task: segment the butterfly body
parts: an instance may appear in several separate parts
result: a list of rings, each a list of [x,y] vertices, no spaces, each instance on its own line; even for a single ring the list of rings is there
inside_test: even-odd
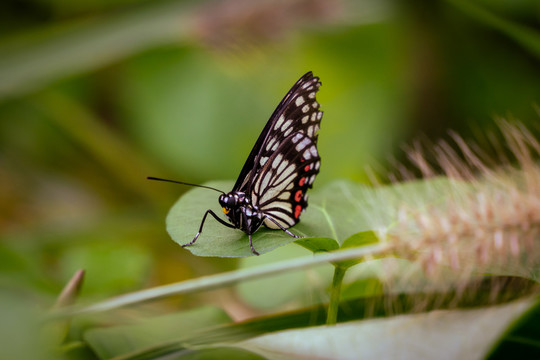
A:
[[[308,72],[297,81],[282,100],[271,116],[248,157],[232,190],[228,193],[213,189],[222,193],[218,200],[229,222],[222,219],[211,210],[207,210],[203,217],[198,233],[192,241],[181,246],[193,245],[202,231],[206,219],[209,214],[223,225],[244,231],[248,236],[251,249],[254,255],[260,255],[253,247],[251,236],[263,225],[272,229],[281,229],[291,236],[298,237],[287,229],[298,223],[301,214],[306,208],[308,203],[307,192],[312,186],[320,167],[320,159],[317,148],[317,141],[322,113],[316,100],[316,94],[321,84],[318,77],[313,76],[312,72]]]
[[[236,191],[221,195],[219,198],[219,202],[222,207],[224,213],[228,219],[234,226],[234,227],[243,231],[248,234],[252,234],[258,230],[263,223],[264,219],[263,213],[254,208],[245,193]]]

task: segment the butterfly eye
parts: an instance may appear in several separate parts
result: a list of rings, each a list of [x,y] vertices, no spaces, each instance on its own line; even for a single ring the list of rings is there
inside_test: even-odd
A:
[[[222,209],[224,214],[228,214],[230,211],[230,210],[225,208],[224,206]]]

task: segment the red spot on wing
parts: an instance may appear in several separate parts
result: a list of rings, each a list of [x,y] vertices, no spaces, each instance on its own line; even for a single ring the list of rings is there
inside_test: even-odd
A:
[[[296,205],[295,210],[294,216],[298,219],[301,213],[302,209],[303,208],[299,205]]]
[[[300,202],[302,195],[302,190],[298,190],[295,194],[294,199],[296,202]]]
[[[303,186],[305,183],[305,177],[301,177],[303,178],[300,178],[299,182],[299,186]]]
[[[310,167],[310,165],[306,165],[304,168],[305,173],[306,172],[309,171]]]

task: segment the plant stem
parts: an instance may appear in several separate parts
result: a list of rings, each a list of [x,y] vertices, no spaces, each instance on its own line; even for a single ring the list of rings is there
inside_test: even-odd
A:
[[[106,311],[151,300],[155,300],[169,296],[181,294],[193,293],[198,291],[211,290],[245,281],[307,268],[324,264],[364,257],[368,254],[380,254],[388,251],[390,245],[386,243],[342,250],[300,258],[286,260],[254,268],[244,269],[183,281],[178,283],[168,284],[118,296],[84,307],[80,307],[75,305],[61,309],[49,314],[48,319],[52,320],[57,318],[77,315],[94,313]]]
[[[341,287],[342,283],[347,267],[343,267],[335,264],[331,293],[330,300],[328,311],[326,325],[332,325],[336,324],[339,305],[340,296],[341,292]]]

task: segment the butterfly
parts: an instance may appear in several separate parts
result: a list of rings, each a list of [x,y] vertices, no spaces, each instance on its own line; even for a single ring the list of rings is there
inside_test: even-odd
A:
[[[320,168],[320,158],[317,147],[318,133],[323,112],[319,110],[320,105],[316,100],[316,95],[321,85],[320,80],[309,71],[295,83],[276,108],[262,131],[248,157],[232,190],[228,193],[206,186],[152,177],[148,179],[166,181],[212,189],[221,193],[218,200],[229,222],[225,221],[210,209],[205,212],[198,231],[193,240],[181,247],[193,245],[201,234],[208,214],[225,226],[243,231],[248,235],[250,248],[253,254],[260,255],[253,247],[252,236],[262,225],[271,229],[280,229],[292,237],[299,238],[288,229],[299,222],[301,213],[308,207],[307,190],[311,188]]]

